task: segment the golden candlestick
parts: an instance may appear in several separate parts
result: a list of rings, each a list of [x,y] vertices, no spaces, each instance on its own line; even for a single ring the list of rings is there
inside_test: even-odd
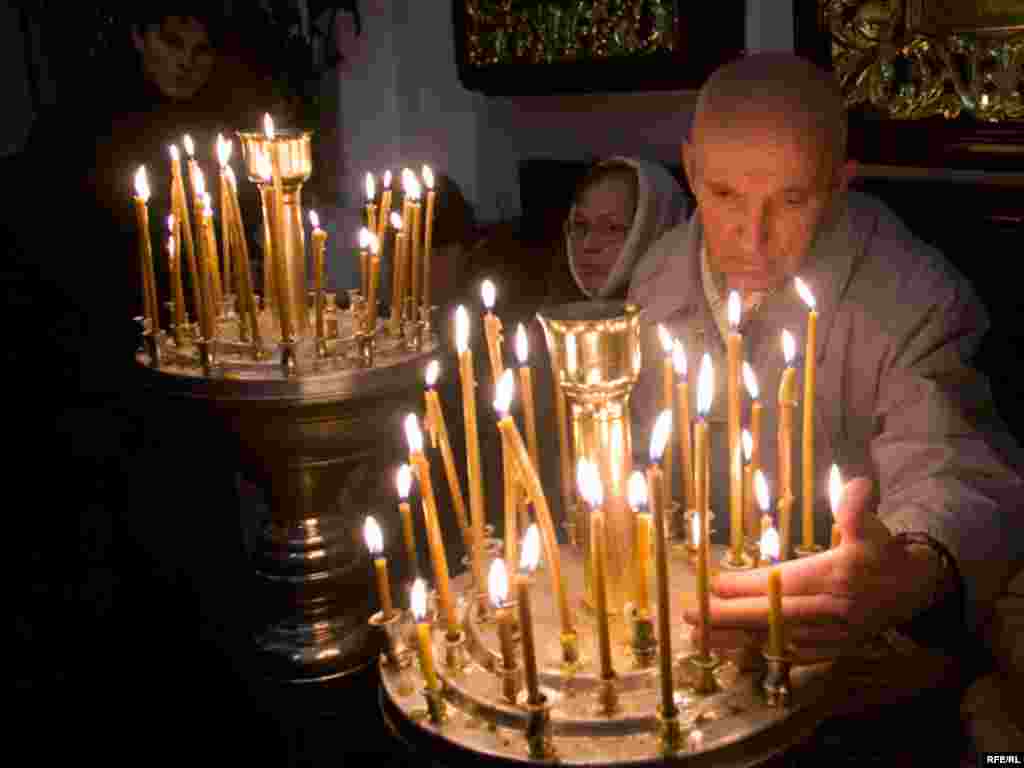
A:
[[[621,613],[632,592],[634,521],[627,497],[627,483],[631,468],[631,434],[629,396],[641,368],[640,311],[636,306],[620,302],[590,301],[556,307],[537,313],[545,333],[554,378],[566,396],[571,409],[574,459],[588,458],[598,467],[605,492],[604,515],[608,543],[607,566],[609,611]],[[575,527],[584,552],[583,563],[590,563],[589,522],[583,509],[576,507]],[[585,593],[584,598],[593,606],[592,595]],[[585,582],[589,581],[589,567],[585,567]]]

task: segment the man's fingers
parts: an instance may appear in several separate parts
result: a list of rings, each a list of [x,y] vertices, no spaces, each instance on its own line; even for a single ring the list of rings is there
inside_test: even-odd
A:
[[[782,595],[814,595],[827,591],[829,581],[837,555],[834,550],[828,550],[817,555],[784,562],[777,566],[781,572]],[[758,568],[750,570],[729,572],[720,572],[713,582],[713,591],[716,596],[724,598],[767,596],[769,568]]]
[[[864,539],[868,518],[874,516],[875,512],[872,502],[873,486],[871,481],[864,477],[858,477],[845,484],[841,501],[838,508],[835,512],[835,519],[844,542]]]
[[[769,603],[767,597],[749,597],[724,600],[713,597],[710,601],[710,618],[712,626],[720,628],[763,630],[769,625]],[[782,602],[783,621],[787,623],[800,623],[824,625],[839,622],[845,608],[846,600],[827,594],[802,596],[787,596]],[[699,623],[699,614],[689,608],[685,614],[686,620],[692,623]]]

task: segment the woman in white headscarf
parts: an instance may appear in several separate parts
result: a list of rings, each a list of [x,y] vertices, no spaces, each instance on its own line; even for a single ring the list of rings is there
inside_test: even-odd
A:
[[[615,156],[594,165],[579,185],[565,226],[566,265],[560,265],[561,280],[553,279],[549,292],[549,303],[576,301],[590,298],[625,299],[634,267],[649,247],[665,232],[686,217],[688,204],[680,185],[661,165],[634,158]],[[571,282],[565,279],[566,266]]]

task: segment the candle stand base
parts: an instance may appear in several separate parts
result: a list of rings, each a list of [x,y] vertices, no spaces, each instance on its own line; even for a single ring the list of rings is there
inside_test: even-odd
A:
[[[216,352],[215,345],[211,342],[203,338],[197,340],[196,345],[198,352],[199,363],[206,377],[212,377],[214,369],[216,365]]]
[[[148,330],[143,337],[145,351],[149,358],[151,367],[158,369],[162,367],[162,360],[161,347],[163,339],[166,335],[161,331],[155,334]]]
[[[556,755],[551,733],[550,705],[546,697],[542,694],[538,703],[534,704],[527,702],[525,706],[527,717],[525,732],[527,747],[527,754],[531,760],[540,761],[550,761],[555,759]]]
[[[665,715],[660,704],[657,711],[658,731],[658,736],[661,750],[663,754],[670,755],[680,751],[684,745],[683,731],[678,711]]]
[[[595,715],[608,718],[614,717],[620,710],[617,678],[613,675],[612,677],[600,678],[597,691]]]
[[[376,612],[369,620],[369,624],[383,631],[385,638],[385,650],[382,656],[382,663],[398,668],[406,668],[410,666],[411,660],[411,653],[404,641],[401,631],[402,612],[394,610],[389,617],[385,618],[383,612]]]
[[[456,635],[450,636],[446,635],[444,640],[445,656],[445,666],[450,673],[457,674],[466,668],[469,664],[469,658],[466,651],[466,636],[463,631],[459,631]]]
[[[515,705],[521,688],[520,678],[521,678],[520,668],[518,665],[506,666],[500,661],[496,664],[501,680],[501,695],[503,700],[510,705]]]
[[[562,656],[562,670],[565,675],[570,676],[576,672],[579,668],[581,663],[577,633],[575,631],[567,633],[563,632],[560,636],[560,640]]]
[[[746,552],[741,552],[739,560],[734,559],[734,554],[731,549],[728,549],[720,561],[721,570],[732,571],[749,570],[757,567],[757,561]]]
[[[791,706],[792,700],[792,689],[790,677],[791,661],[787,656],[775,656],[765,653],[764,658],[766,666],[761,686],[765,701],[769,706],[782,708]]]
[[[694,692],[701,696],[708,696],[718,693],[722,690],[715,674],[721,664],[721,660],[714,652],[704,656],[696,653],[689,656],[685,661],[689,669],[689,673]]]
[[[436,726],[444,723],[448,718],[447,706],[444,700],[441,688],[433,689],[426,686],[421,692],[426,704],[426,710],[425,714],[429,721]]]
[[[794,553],[797,558],[809,557],[821,553],[825,551],[824,547],[816,544],[809,547],[803,546],[798,546],[794,548]]]

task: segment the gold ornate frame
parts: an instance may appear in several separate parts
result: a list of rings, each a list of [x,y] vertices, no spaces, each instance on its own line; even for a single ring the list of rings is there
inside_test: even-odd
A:
[[[1024,168],[1024,0],[797,0],[796,50],[832,68],[841,83],[851,115],[851,137],[855,146],[875,161],[997,167]],[[909,125],[897,129],[892,123]]]

